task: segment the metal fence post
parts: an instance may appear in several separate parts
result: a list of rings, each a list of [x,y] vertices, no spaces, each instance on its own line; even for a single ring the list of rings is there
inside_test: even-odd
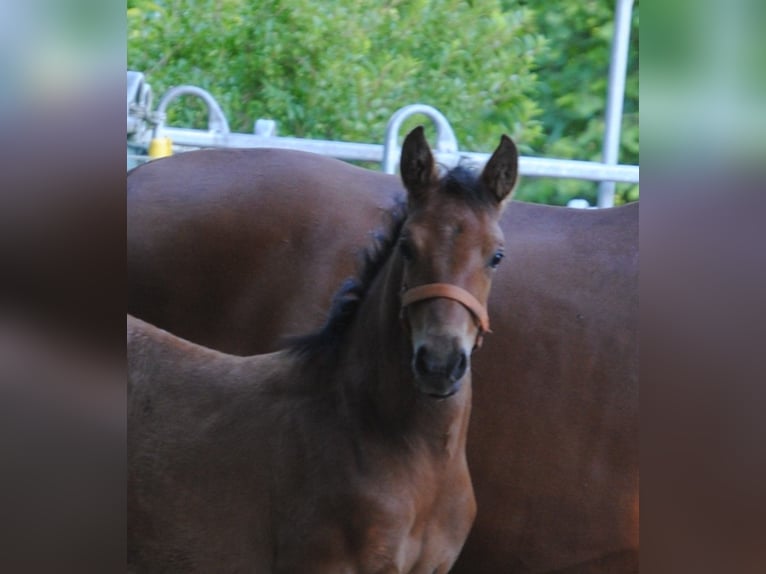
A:
[[[621,127],[625,89],[633,0],[616,0],[615,27],[611,53],[605,119],[605,131],[603,147],[603,164],[617,165],[618,161]],[[611,207],[614,203],[615,181],[604,181],[599,184],[598,197],[598,207]]]

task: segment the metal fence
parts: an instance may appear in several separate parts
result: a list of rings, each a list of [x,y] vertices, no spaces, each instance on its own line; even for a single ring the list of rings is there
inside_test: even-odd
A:
[[[404,121],[412,115],[424,115],[432,121],[436,129],[437,137],[434,154],[439,162],[449,167],[466,160],[480,165],[488,160],[489,154],[460,150],[453,130],[446,117],[435,108],[421,103],[405,106],[394,113],[389,120],[383,144],[360,143],[277,136],[277,125],[273,120],[257,119],[252,134],[231,132],[226,118],[220,106],[212,95],[197,86],[178,86],[167,91],[153,112],[151,89],[140,72],[127,71],[127,108],[128,168],[155,157],[169,153],[171,149],[157,149],[171,144],[173,152],[208,147],[247,148],[267,147],[296,149],[353,161],[379,162],[384,172],[395,173],[400,152],[398,142],[400,129]],[[598,207],[613,206],[615,182],[639,183],[639,165],[619,165],[618,155],[633,0],[616,0],[615,28],[610,65],[602,162],[521,156],[519,162],[520,174],[528,176],[599,181]],[[208,111],[208,127],[203,130],[166,126],[166,112],[170,104],[186,95],[196,96],[204,102]],[[572,206],[586,206],[579,202]]]

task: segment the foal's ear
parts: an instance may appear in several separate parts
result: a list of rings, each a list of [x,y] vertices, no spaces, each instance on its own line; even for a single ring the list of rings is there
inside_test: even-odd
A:
[[[416,197],[425,192],[437,176],[433,155],[424,135],[424,129],[422,125],[413,129],[406,137],[403,144],[400,165],[400,169],[402,180],[411,197]]]
[[[518,181],[518,151],[514,142],[507,135],[502,135],[500,144],[488,161],[483,170],[481,177],[482,182],[495,196],[500,204],[510,198],[512,192]]]

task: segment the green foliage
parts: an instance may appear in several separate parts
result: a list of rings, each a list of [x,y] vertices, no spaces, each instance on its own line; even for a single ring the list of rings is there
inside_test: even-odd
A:
[[[564,0],[541,0],[537,2],[490,0],[391,0],[387,1],[233,0],[128,0],[128,68],[145,72],[157,95],[178,84],[192,84],[205,88],[220,102],[233,131],[250,132],[255,118],[277,119],[280,135],[361,142],[382,142],[390,114],[406,104],[423,103],[435,106],[450,120],[462,150],[493,151],[502,132],[512,136],[525,154],[600,160],[613,8],[611,0],[584,0],[573,4]],[[562,203],[575,196],[594,199],[596,186],[589,182],[526,179],[518,191],[522,200]],[[636,9],[621,157],[621,162],[638,163],[637,13]],[[175,103],[169,111],[169,124],[203,127],[207,119],[198,100],[190,99]],[[619,196],[638,193],[633,185]]]
[[[538,104],[543,111],[541,118],[545,137],[535,155],[571,159],[601,161],[604,132],[604,119],[611,49],[614,27],[614,0],[585,0],[578,2],[563,0],[546,0],[535,3],[540,32],[548,39],[548,48],[537,61],[536,71],[539,77]],[[638,109],[638,0],[633,10],[619,159],[620,163],[639,164]],[[586,181],[545,179],[527,180],[519,192],[519,198],[543,203],[564,204],[573,197],[585,198],[595,205],[598,184]],[[638,200],[638,185],[618,184],[615,196],[616,204]]]
[[[390,114],[405,105],[418,102],[434,105],[448,117],[463,149],[490,151],[496,146],[500,133],[507,132],[522,142],[532,142],[540,137],[539,109],[535,101],[536,77],[530,70],[543,48],[543,39],[534,32],[533,13],[526,7],[503,11],[497,1],[422,0],[385,2],[366,0],[356,2],[295,0],[253,2],[242,0],[210,0],[190,3],[177,0],[130,0],[128,6],[129,68],[144,71],[159,94],[170,86],[188,82],[209,90],[221,104],[234,131],[250,131],[256,117],[277,119],[280,135],[381,143]],[[204,123],[200,110],[183,112],[179,107],[169,119],[175,124]]]

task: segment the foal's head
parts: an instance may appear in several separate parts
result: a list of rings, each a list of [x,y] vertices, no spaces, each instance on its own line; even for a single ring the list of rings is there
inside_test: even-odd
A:
[[[445,398],[457,392],[469,368],[471,352],[481,344],[482,336],[489,328],[486,306],[494,270],[503,258],[504,237],[498,222],[505,201],[509,198],[517,181],[518,152],[512,140],[505,136],[478,178],[465,168],[457,167],[440,178],[421,126],[409,133],[403,145],[401,161],[401,176],[408,193],[408,215],[401,232],[398,248],[403,267],[402,302],[403,319],[411,334],[412,366],[418,389],[427,395]]]

